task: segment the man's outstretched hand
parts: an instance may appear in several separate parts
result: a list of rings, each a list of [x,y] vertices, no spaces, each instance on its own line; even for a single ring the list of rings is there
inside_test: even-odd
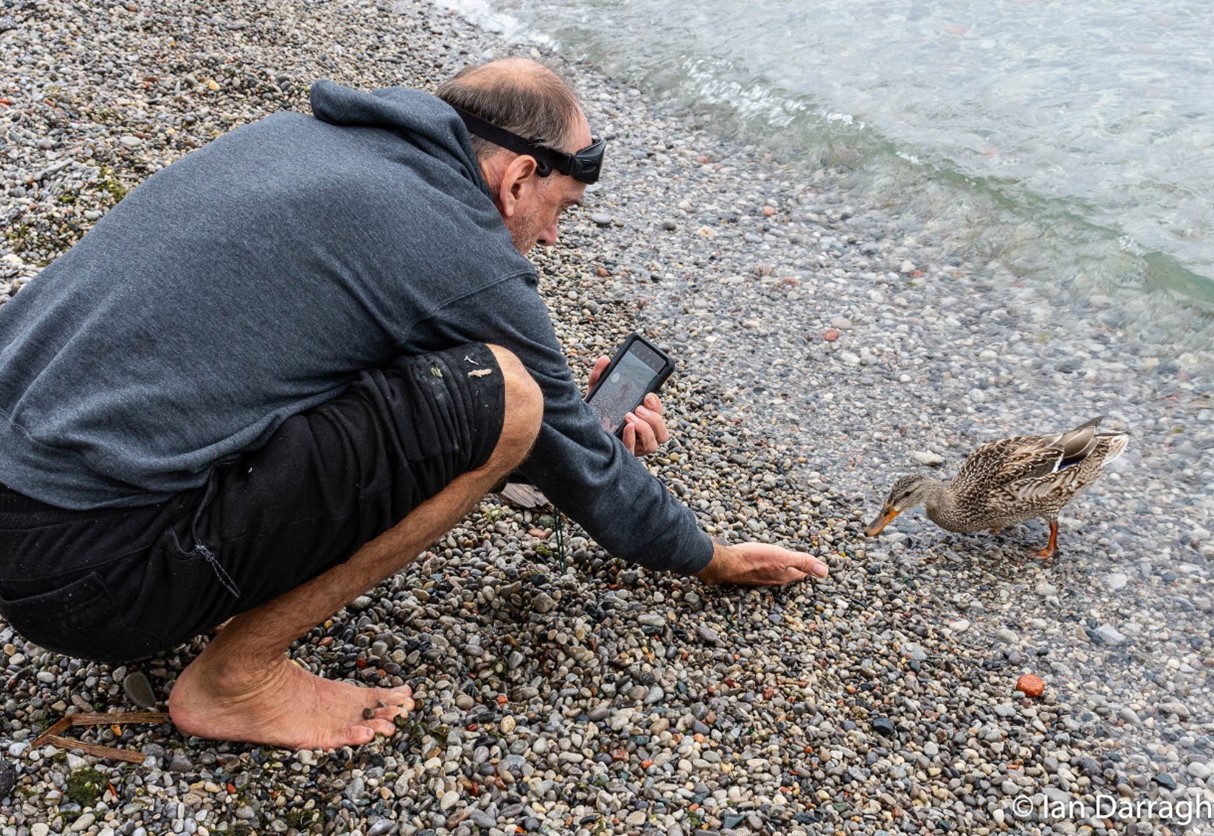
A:
[[[769,544],[747,543],[730,546],[716,543],[710,563],[695,576],[710,584],[733,583],[731,584],[777,586],[802,580],[811,575],[822,579],[828,572],[828,566],[818,558]]]

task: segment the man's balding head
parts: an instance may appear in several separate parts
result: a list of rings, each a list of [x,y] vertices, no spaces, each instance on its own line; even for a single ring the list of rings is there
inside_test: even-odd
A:
[[[580,149],[573,147],[574,138],[586,121],[577,96],[565,81],[551,69],[531,59],[512,57],[466,68],[437,88],[436,95],[453,106],[538,144],[572,152]],[[479,160],[502,150],[474,135],[471,142]]]

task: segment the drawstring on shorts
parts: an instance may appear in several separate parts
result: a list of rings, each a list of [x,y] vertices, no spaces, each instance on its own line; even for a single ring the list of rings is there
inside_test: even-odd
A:
[[[213,472],[207,483],[206,490],[191,523],[191,535],[194,545],[188,550],[182,547],[174,531],[174,539],[178,549],[182,554],[201,557],[208,563],[219,582],[238,600],[241,596],[241,592],[231,577],[219,562],[214,552],[201,542],[200,534],[201,518],[213,498],[216,487],[216,480]],[[221,461],[219,465],[225,463]]]

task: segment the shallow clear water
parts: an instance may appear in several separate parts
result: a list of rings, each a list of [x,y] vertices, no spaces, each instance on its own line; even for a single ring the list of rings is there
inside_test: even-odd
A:
[[[857,186],[911,215],[932,220],[971,252],[1023,274],[1089,296],[1110,297],[1127,324],[1153,328],[1177,350],[1210,348],[1214,339],[1214,8],[1207,1],[1019,0],[992,3],[973,0],[835,0],[748,3],[741,0],[699,0],[693,3],[658,0],[446,0],[446,5],[512,38],[550,42],[571,58],[587,58],[646,92],[707,116],[749,142],[762,142],[780,153],[852,170]]]

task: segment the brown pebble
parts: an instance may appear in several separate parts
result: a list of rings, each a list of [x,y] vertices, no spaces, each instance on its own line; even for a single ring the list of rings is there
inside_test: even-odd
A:
[[[376,713],[375,709],[370,707],[365,707],[362,712],[363,719],[368,720],[373,719]]]
[[[1042,696],[1045,685],[1042,679],[1032,674],[1024,674],[1019,677],[1016,684],[1016,689],[1024,693],[1027,697],[1038,698]]]

